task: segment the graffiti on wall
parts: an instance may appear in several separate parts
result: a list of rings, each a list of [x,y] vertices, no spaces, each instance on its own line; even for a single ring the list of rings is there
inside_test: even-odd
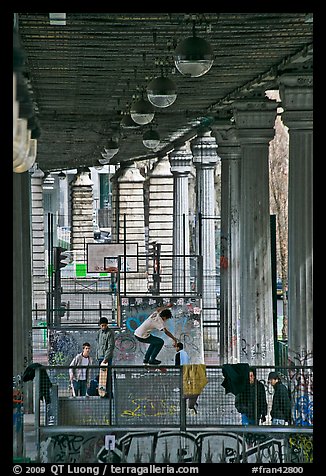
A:
[[[132,463],[138,462],[149,463],[178,463],[183,462],[206,463],[243,463],[312,462],[312,436],[308,435],[291,434],[287,436],[279,436],[275,437],[271,434],[238,434],[230,432],[207,432],[157,431],[135,432],[115,435],[115,446],[112,450],[105,447],[105,434],[94,430],[94,433],[70,432],[49,436],[41,441],[41,463],[104,463],[109,462]],[[106,433],[111,431],[107,428]]]
[[[115,334],[115,348],[113,360],[113,365],[142,365],[147,346],[136,340],[133,334],[135,329],[153,312],[159,307],[171,302],[175,305],[171,308],[172,318],[167,323],[168,328],[184,345],[193,363],[203,363],[203,351],[201,325],[201,312],[199,299],[195,297],[172,298],[146,297],[121,297],[121,328],[114,328]],[[62,327],[58,329],[49,329],[49,365],[69,365],[74,356],[81,351],[83,342],[89,342],[91,346],[90,355],[95,359],[97,335],[99,328],[67,328]],[[160,359],[168,365],[173,365],[175,352],[172,341],[163,333],[158,331],[158,335],[164,339],[165,344],[160,353]]]
[[[199,298],[193,297],[171,298],[149,297],[123,297],[121,300],[121,313],[122,329],[116,340],[116,358],[119,362],[138,365],[142,364],[144,356],[148,346],[137,341],[133,334],[136,328],[152,313],[158,308],[172,302],[174,306],[171,308],[172,318],[167,321],[167,328],[182,342],[190,357],[192,363],[199,363],[203,362],[203,351],[201,325],[201,311]],[[164,340],[164,346],[160,352],[160,358],[166,365],[174,365],[175,350],[172,340],[163,333],[157,330],[157,335]]]

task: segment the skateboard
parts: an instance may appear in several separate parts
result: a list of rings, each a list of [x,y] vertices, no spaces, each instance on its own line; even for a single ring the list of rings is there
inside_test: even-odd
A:
[[[108,372],[108,363],[104,364],[100,364],[99,381],[98,392],[100,397],[105,397],[106,393],[107,376]]]
[[[73,384],[74,383],[70,382],[70,387],[71,393],[73,397],[77,397],[76,396]]]

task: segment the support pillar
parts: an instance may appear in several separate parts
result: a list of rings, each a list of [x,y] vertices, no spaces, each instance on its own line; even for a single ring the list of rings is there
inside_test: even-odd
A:
[[[214,129],[221,159],[221,238],[220,269],[221,288],[220,305],[220,362],[232,364],[240,363],[240,347],[241,343],[240,330],[240,195],[240,186],[241,150],[236,131],[234,127],[216,125]]]
[[[13,222],[13,314],[12,318],[13,340],[13,389],[17,391],[23,391],[23,406],[25,414],[33,412],[33,387],[31,383],[22,383],[22,376],[26,367],[33,362],[32,347],[32,285],[31,256],[31,200],[30,179],[29,172],[13,173],[13,201],[14,205]],[[23,423],[21,409],[16,408],[13,432],[13,457],[23,457]],[[19,393],[16,398],[20,398]]]
[[[241,171],[240,241],[240,312],[241,346],[240,361],[252,365],[274,365],[272,282],[269,190],[269,143],[274,135],[274,127],[276,115],[277,103],[264,97],[258,97],[237,101],[233,104],[236,126],[242,150]]]
[[[88,170],[80,169],[71,183],[71,205],[72,209],[71,218],[71,249],[74,253],[75,264],[87,262],[87,243],[94,243],[93,214],[93,183],[90,178]]]
[[[193,155],[193,159],[196,170],[196,200],[197,216],[201,216],[201,237],[197,232],[197,237],[202,241],[196,245],[198,246],[197,253],[202,255],[203,265],[202,295],[202,302],[204,334],[204,346],[206,350],[218,351],[219,336],[218,327],[217,298],[216,252],[215,219],[215,205],[214,170],[218,160],[216,139],[211,134],[210,130],[205,129],[200,132],[196,138],[191,141],[191,148]]]
[[[32,174],[31,179],[32,207],[32,272],[33,280],[32,284],[33,288],[33,308],[37,310],[37,315],[33,316],[40,321],[46,319],[46,299],[47,287],[45,269],[45,244],[44,221],[43,192],[42,188],[44,173],[41,169],[37,168]],[[38,314],[39,310],[42,313]]]
[[[160,251],[160,291],[167,292],[172,289],[172,264],[173,242],[173,176],[171,172],[169,160],[167,156],[160,158],[149,175],[149,215],[148,238],[149,243],[155,242],[161,246]],[[149,277],[153,272],[153,264],[150,260],[149,265]]]
[[[285,74],[280,77],[280,94],[284,111],[282,115],[282,119],[289,129],[289,176],[288,217],[288,351],[289,360],[295,365],[313,365],[313,298],[312,294],[313,284],[313,81],[312,74],[308,72],[301,74]]]
[[[174,294],[182,293],[181,294],[187,293],[190,289],[190,265],[189,252],[190,248],[189,239],[189,202],[188,177],[191,170],[191,164],[192,156],[188,145],[183,144],[173,150],[169,155],[170,164],[173,177],[173,251],[172,290]]]
[[[118,194],[115,199],[118,200],[118,206],[119,224],[117,229],[118,235],[118,242],[123,243],[126,236],[126,243],[138,243],[138,254],[144,256],[145,252],[145,232],[144,209],[144,183],[145,179],[141,174],[136,164],[125,166],[117,178],[118,186],[117,188]],[[147,292],[147,283],[146,264],[144,260],[139,260],[138,265],[138,272],[127,272],[127,282],[126,293],[141,292]],[[120,281],[120,290],[124,293],[124,281]],[[125,216],[126,230],[124,228],[124,218]],[[121,276],[125,274],[122,271]]]

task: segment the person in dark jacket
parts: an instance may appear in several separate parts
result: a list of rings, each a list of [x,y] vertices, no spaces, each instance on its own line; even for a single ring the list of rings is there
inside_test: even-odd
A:
[[[100,329],[98,332],[97,340],[97,344],[96,357],[98,361],[99,365],[101,365],[101,363],[106,364],[112,365],[112,362],[115,345],[115,339],[114,332],[108,325],[108,319],[105,317],[101,317],[99,321]]]
[[[286,386],[281,382],[278,372],[270,372],[268,378],[269,383],[273,386],[274,392],[272,406],[270,414],[272,419],[272,425],[285,425],[286,422],[291,423],[291,402],[288,390]]]
[[[264,384],[256,379],[256,369],[249,367],[249,380],[244,391],[236,395],[235,402],[235,408],[241,413],[242,423],[244,425],[258,425],[260,421],[265,423],[267,412],[267,404]]]
[[[108,319],[105,317],[101,317],[99,321],[100,330],[98,331],[97,342],[96,356],[99,365],[104,364],[112,365],[114,349],[115,349],[115,337],[113,329],[109,328],[108,323]],[[109,378],[107,378],[106,389],[107,396],[110,392],[110,385]]]

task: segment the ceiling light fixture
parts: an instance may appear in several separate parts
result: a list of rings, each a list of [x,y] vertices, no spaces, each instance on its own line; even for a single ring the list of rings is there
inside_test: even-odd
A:
[[[119,145],[117,141],[112,139],[109,140],[107,148],[104,149],[105,153],[101,153],[102,157],[102,159],[98,159],[99,163],[103,165],[108,164],[111,159],[119,152]]]
[[[180,43],[175,50],[174,55],[174,59],[175,65],[179,72],[184,75],[190,77],[199,77],[205,74],[211,69],[214,59],[214,54],[211,45],[205,40],[196,36],[195,27],[195,21],[193,24],[193,36],[187,38]]]
[[[146,89],[148,99],[150,103],[157,107],[164,108],[169,106],[173,104],[177,97],[175,84],[170,78],[164,77],[162,73],[161,76],[155,78],[151,80]]]
[[[157,131],[150,129],[144,133],[142,138],[143,144],[146,147],[150,149],[154,149],[159,145],[160,141],[160,137]]]
[[[142,94],[141,99],[136,100],[131,104],[130,111],[130,115],[133,121],[140,125],[144,125],[150,123],[153,119],[155,114],[153,106],[150,102],[144,99]]]
[[[130,130],[137,129],[141,126],[140,125],[134,122],[129,113],[125,114],[124,114],[122,119],[120,123],[120,126],[124,129],[128,129]]]

